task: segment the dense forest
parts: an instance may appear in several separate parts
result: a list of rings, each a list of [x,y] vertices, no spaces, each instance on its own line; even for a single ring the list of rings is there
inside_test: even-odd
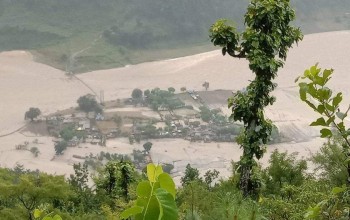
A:
[[[212,49],[209,45],[208,28],[214,21],[220,18],[227,18],[235,21],[239,28],[243,26],[242,16],[248,4],[248,0],[185,0],[175,1],[165,0],[145,0],[141,1],[109,0],[64,0],[60,1],[52,0],[0,0],[0,50],[15,50],[20,49],[33,50],[39,60],[62,69],[66,69],[70,58],[75,58],[71,68],[75,72],[82,72],[94,69],[108,68],[168,57],[174,57]],[[291,3],[296,9],[297,18],[296,25],[300,26],[305,33],[319,32],[345,29],[349,28],[350,22],[348,11],[350,7],[350,2],[346,0],[327,1],[323,0],[295,0]]]

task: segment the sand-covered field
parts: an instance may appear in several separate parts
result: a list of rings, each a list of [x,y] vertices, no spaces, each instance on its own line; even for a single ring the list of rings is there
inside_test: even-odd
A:
[[[118,139],[108,143],[106,148],[95,146],[84,146],[68,149],[64,155],[52,160],[54,154],[53,143],[49,137],[28,137],[18,133],[3,136],[16,130],[24,125],[24,112],[30,107],[39,107],[45,114],[75,106],[78,97],[92,92],[78,80],[66,76],[64,72],[33,61],[33,57],[28,52],[14,51],[0,53],[0,97],[2,101],[0,119],[0,166],[11,167],[18,162],[31,169],[40,169],[47,172],[61,174],[72,173],[71,165],[78,160],[71,157],[75,154],[87,155],[91,152],[95,154],[101,151],[108,151],[118,153],[131,153],[133,148],[141,148],[141,144],[130,146],[126,140]],[[267,116],[273,119],[283,134],[289,137],[293,141],[269,147],[269,152],[275,148],[301,152],[299,156],[308,156],[310,151],[315,152],[321,145],[322,141],[317,136],[318,130],[307,126],[317,116],[308,107],[299,100],[297,87],[293,80],[298,76],[303,73],[305,69],[318,62],[322,68],[335,68],[335,73],[330,84],[335,89],[344,92],[344,103],[350,103],[350,61],[350,31],[342,31],[308,35],[301,43],[290,51],[285,67],[280,72],[276,81],[279,86],[274,93],[277,98],[277,102],[266,110]],[[145,63],[116,69],[96,71],[77,76],[87,84],[99,95],[100,90],[104,90],[105,100],[130,97],[133,88],[147,89],[158,87],[163,88],[174,87],[177,91],[184,86],[189,89],[203,90],[202,83],[207,80],[210,84],[210,90],[219,89],[235,90],[244,88],[253,76],[250,72],[246,61],[222,56],[220,51],[214,51],[192,56],[169,60]],[[210,168],[219,169],[223,174],[229,175],[230,159],[238,160],[240,151],[237,145],[229,143],[213,143],[207,144],[195,143],[173,140],[153,140],[152,156],[155,162],[160,161],[174,162],[178,171],[176,175],[180,175],[187,163],[191,163],[203,170]],[[28,151],[14,151],[14,146],[25,141],[32,142],[35,138],[39,139],[38,147],[41,153],[37,159]],[[266,156],[262,162],[268,161]],[[222,106],[223,111],[229,112]]]

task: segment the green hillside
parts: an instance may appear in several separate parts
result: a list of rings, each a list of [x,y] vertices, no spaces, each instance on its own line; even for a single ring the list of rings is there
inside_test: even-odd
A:
[[[126,0],[0,0],[0,51],[21,49],[32,50],[38,60],[61,69],[68,69],[74,72],[84,72],[96,69],[101,69],[115,67],[147,61],[187,55],[212,49],[208,39],[208,29],[215,20],[222,17],[229,18],[237,22],[237,26],[242,26],[243,21],[241,19],[248,2],[247,0]],[[292,2],[296,8],[298,23],[305,33],[350,29],[350,0],[336,0],[332,1],[320,0],[295,0]]]

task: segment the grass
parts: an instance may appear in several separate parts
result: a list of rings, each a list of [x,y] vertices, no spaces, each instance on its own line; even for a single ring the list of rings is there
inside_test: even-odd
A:
[[[7,50],[30,50],[34,55],[37,61],[47,64],[59,69],[66,70],[68,64],[70,70],[76,73],[86,72],[101,69],[106,69],[155,60],[165,59],[195,54],[213,49],[208,39],[208,28],[217,18],[226,17],[242,23],[242,19],[248,0],[213,0],[205,3],[194,0],[181,0],[173,2],[158,0],[129,1],[117,0],[91,1],[70,1],[43,0],[39,1],[33,1],[29,4],[25,1],[0,1],[0,51]],[[348,0],[338,0],[336,4],[332,4],[325,0],[311,0],[307,2],[300,0],[295,0],[293,3],[297,9],[297,20],[296,24],[301,26],[305,33],[345,29],[350,28],[350,16],[346,14],[350,4]],[[81,50],[85,51],[76,55],[73,63],[69,57]],[[314,5],[317,10],[310,10]],[[104,35],[107,31],[111,35]],[[98,37],[101,35],[110,37]]]

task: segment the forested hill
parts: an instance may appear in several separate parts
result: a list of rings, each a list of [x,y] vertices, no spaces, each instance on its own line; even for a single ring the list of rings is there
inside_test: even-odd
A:
[[[33,51],[40,61],[44,62],[63,69],[67,66],[75,72],[79,72],[102,68],[108,68],[133,63],[178,56],[209,50],[208,29],[215,20],[222,17],[234,20],[238,26],[242,26],[242,16],[249,1],[245,0],[0,0],[0,50],[28,49]],[[301,26],[304,33],[319,32],[346,29],[350,29],[350,0],[291,0],[297,12],[297,25]]]

